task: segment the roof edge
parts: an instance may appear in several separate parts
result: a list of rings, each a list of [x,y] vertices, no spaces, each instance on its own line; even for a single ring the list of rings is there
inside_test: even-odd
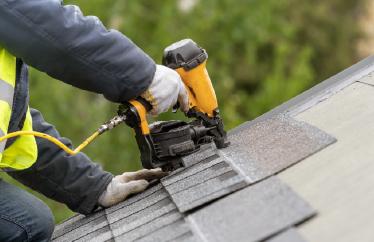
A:
[[[291,116],[295,116],[300,113],[310,108],[320,102],[328,98],[349,85],[358,80],[362,77],[374,71],[374,55],[371,55],[350,67],[327,79],[323,81],[286,102],[250,121],[245,122],[242,124],[229,131],[229,135],[232,135],[254,124],[279,114],[281,113],[285,113]]]

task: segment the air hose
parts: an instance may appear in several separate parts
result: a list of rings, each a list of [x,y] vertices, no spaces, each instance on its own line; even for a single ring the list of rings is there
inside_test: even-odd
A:
[[[33,136],[42,138],[47,140],[53,143],[57,146],[59,147],[67,153],[71,155],[75,155],[78,153],[89,144],[96,138],[103,133],[115,127],[119,124],[125,121],[126,117],[117,115],[113,118],[99,127],[97,131],[95,132],[85,140],[76,148],[73,150],[68,147],[56,138],[44,133],[33,131],[18,131],[10,133],[1,137],[0,138],[0,142],[1,142],[7,139],[23,135],[31,135]]]

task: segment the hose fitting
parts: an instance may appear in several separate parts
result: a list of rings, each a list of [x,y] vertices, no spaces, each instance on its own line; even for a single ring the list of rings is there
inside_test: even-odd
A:
[[[112,129],[120,124],[126,120],[126,116],[124,115],[117,115],[111,119],[107,122],[101,125],[98,129],[99,134],[101,134],[107,131]]]

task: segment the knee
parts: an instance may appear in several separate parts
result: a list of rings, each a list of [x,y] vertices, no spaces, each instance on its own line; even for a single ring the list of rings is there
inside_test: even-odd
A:
[[[2,215],[1,214],[0,221],[0,241],[28,241],[29,237],[27,229],[19,222],[17,221],[13,218]]]
[[[40,200],[32,196],[33,199],[28,199],[29,205],[27,208],[24,208],[26,213],[23,218],[23,225],[27,232],[28,237],[28,241],[50,241],[51,239],[54,228],[54,218],[52,213],[49,207],[44,203]]]
[[[38,206],[38,210],[34,215],[35,217],[34,222],[34,226],[33,224],[34,231],[31,231],[32,238],[30,239],[33,241],[50,241],[52,234],[54,230],[54,218],[52,213],[48,206],[43,203],[42,203]]]
[[[10,217],[6,215],[0,215],[0,241],[50,241],[51,239],[54,228],[54,220],[52,214],[50,210],[47,206],[43,204],[45,206],[38,206],[38,209],[32,211],[29,218],[24,217],[22,218],[18,218]],[[33,208],[35,209],[35,205]]]
[[[26,192],[14,186],[0,180],[0,186],[1,190],[0,197],[0,241],[50,241],[54,228],[54,219],[49,207],[37,198]]]

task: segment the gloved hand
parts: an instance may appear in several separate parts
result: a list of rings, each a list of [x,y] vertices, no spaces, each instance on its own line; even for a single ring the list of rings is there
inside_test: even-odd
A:
[[[151,104],[153,108],[150,112],[153,115],[157,115],[163,112],[165,112],[172,107],[179,101],[180,109],[184,112],[188,112],[188,95],[184,85],[178,73],[172,69],[169,68],[162,65],[157,65],[155,74],[151,84],[148,89],[141,96]]]
[[[112,180],[108,185],[106,189],[101,195],[98,200],[98,205],[105,207],[109,207],[114,205],[124,200],[131,194],[139,193],[145,190],[149,184],[149,181],[162,178],[168,174],[167,172],[163,172],[160,168],[149,170],[145,169],[134,172],[126,172],[121,175],[115,176]]]

